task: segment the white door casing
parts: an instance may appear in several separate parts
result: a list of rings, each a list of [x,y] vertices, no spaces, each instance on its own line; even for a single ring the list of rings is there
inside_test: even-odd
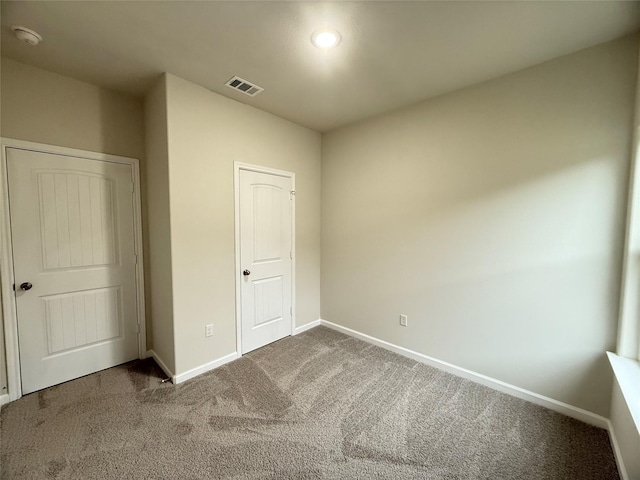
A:
[[[139,206],[134,193],[134,172],[138,165],[131,162],[122,163],[15,148],[5,148],[10,207],[13,272],[22,393],[27,393],[107,368],[139,357],[138,319],[141,309],[137,298],[141,287],[140,273],[137,269]],[[28,291],[20,288],[25,281],[34,285]]]
[[[259,171],[240,168],[237,179],[237,236],[236,240],[239,257],[237,268],[237,283],[239,287],[238,317],[239,329],[239,353],[244,354],[292,334],[293,328],[293,235],[293,175],[287,172]]]

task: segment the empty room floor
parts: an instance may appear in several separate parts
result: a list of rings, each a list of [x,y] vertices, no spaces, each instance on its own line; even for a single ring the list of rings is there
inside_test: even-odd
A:
[[[360,479],[618,479],[618,474],[606,431],[405,358],[322,326],[297,336],[278,341],[215,370],[176,386],[161,382],[162,373],[151,360],[135,361],[32,394],[3,407],[1,415],[1,479],[189,479],[220,478],[247,479]]]

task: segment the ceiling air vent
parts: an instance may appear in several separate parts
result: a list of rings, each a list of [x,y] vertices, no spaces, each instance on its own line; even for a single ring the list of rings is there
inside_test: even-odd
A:
[[[237,76],[233,76],[225,85],[233,89],[253,97],[264,90],[263,88],[249,82]]]

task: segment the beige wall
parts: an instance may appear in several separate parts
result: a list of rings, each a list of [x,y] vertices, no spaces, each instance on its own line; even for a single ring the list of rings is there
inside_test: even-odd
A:
[[[297,326],[319,319],[320,309],[320,134],[251,107],[229,99],[174,76],[166,75],[169,160],[169,182],[173,311],[175,343],[175,373],[180,374],[236,351],[234,220],[234,160],[296,172],[296,242],[297,254],[296,277]],[[214,336],[207,338],[203,335],[207,323],[214,323]],[[152,235],[152,253],[157,238]]]
[[[96,86],[14,61],[2,57],[2,135],[6,137],[118,155],[129,156],[140,159],[144,159],[144,133],[142,101],[137,98],[110,91]]]
[[[4,137],[137,158],[141,160],[141,167],[144,168],[144,139],[143,106],[140,99],[106,90],[93,85],[23,64],[6,58],[2,58],[1,73],[1,129],[0,134]],[[0,369],[4,369],[4,355]],[[143,199],[143,218],[145,213]]]
[[[149,344],[171,372],[175,372],[175,357],[173,311],[173,295],[171,265],[171,227],[169,193],[169,163],[167,120],[166,76],[163,75],[155,85],[147,94],[145,100],[145,122],[147,162],[148,228],[148,286],[147,303],[150,307],[146,314],[151,320],[147,330],[150,334],[148,340]]]
[[[322,210],[322,318],[601,415],[608,416],[612,377],[604,352],[615,346],[623,226],[637,62],[637,38],[629,37],[574,54],[323,135]],[[408,314],[409,327],[399,327],[398,315]]]

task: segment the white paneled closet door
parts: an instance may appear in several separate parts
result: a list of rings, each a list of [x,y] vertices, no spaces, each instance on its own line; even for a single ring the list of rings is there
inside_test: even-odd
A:
[[[240,242],[241,286],[241,334],[242,354],[292,334],[292,182],[291,178],[271,174],[240,170],[239,185]]]
[[[11,224],[22,387],[25,394],[73,379],[138,358],[133,197],[132,169],[130,165],[9,148],[7,154]]]

